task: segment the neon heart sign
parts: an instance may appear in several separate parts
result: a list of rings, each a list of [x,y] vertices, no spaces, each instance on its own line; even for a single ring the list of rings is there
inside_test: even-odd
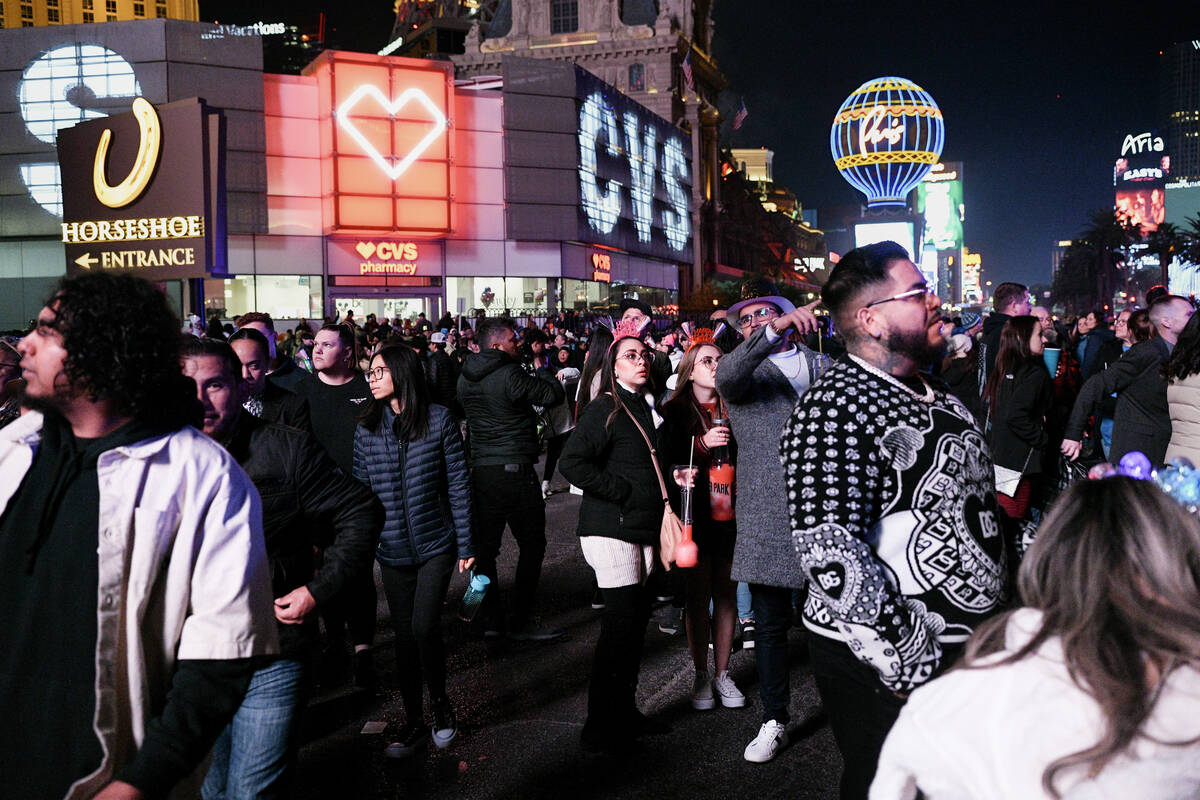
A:
[[[432,100],[420,89],[413,87],[407,89],[391,101],[373,84],[362,84],[333,112],[338,124],[380,168],[393,181],[400,177],[447,129],[447,118]],[[374,98],[386,111],[393,120],[399,112],[411,102],[416,102],[432,116],[432,125],[429,132],[403,157],[390,163],[356,126],[351,115],[355,106],[368,97]]]

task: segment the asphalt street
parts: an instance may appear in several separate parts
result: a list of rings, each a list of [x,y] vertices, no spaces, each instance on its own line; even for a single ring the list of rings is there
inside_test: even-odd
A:
[[[399,693],[394,687],[394,660],[388,611],[380,590],[376,664],[383,685],[378,692],[323,688],[307,709],[298,766],[298,798],[615,798],[674,797],[834,798],[841,765],[808,668],[802,630],[791,630],[792,721],[789,744],[770,764],[746,763],[741,754],[762,723],[753,651],[738,651],[732,657],[731,672],[747,698],[746,708],[693,711],[689,701],[693,671],[684,636],[662,634],[651,621],[638,690],[640,710],[667,722],[673,729],[667,734],[644,738],[637,752],[623,757],[584,755],[578,742],[585,717],[588,674],[601,612],[590,609],[591,577],[575,535],[580,497],[558,490],[547,503],[547,550],[539,593],[542,622],[567,630],[566,638],[550,643],[484,641],[459,620],[450,602],[443,615],[448,657],[448,688],[461,727],[457,740],[443,751],[432,747],[408,761],[386,758],[382,752],[404,721]],[[511,581],[517,549],[507,531],[500,564],[501,585]],[[462,597],[467,578],[455,574],[447,600]],[[560,476],[555,488],[566,489]]]

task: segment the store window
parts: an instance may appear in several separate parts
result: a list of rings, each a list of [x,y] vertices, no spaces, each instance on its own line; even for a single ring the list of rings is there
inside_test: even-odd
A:
[[[629,66],[628,71],[628,81],[629,91],[645,91],[645,74],[644,65],[640,63],[634,63]]]
[[[578,0],[551,0],[551,33],[555,34],[575,32],[578,28]]]
[[[204,286],[206,316],[217,315],[229,319],[251,311],[268,312],[274,319],[320,319],[322,315],[322,276],[261,275],[257,276],[238,276],[225,279],[205,279]]]
[[[468,278],[448,278],[446,283],[447,307],[452,314],[469,314],[478,309],[482,309],[490,316],[500,316],[507,310],[511,316],[541,315],[547,313],[549,307],[548,280],[544,277],[529,278],[472,277]]]

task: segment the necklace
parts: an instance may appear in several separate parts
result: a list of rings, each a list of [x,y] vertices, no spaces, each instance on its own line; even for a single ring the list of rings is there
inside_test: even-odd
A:
[[[924,387],[924,393],[918,393],[891,375],[877,368],[856,355],[850,353],[850,358],[866,371],[887,381],[919,401],[925,403],[932,403],[936,397],[933,390],[923,378],[918,377]]]
[[[782,358],[772,358],[771,360],[784,376],[791,382],[798,378],[803,365],[799,348],[793,347],[792,351],[788,354],[780,354]],[[782,368],[782,363],[795,360],[794,372],[790,374]]]

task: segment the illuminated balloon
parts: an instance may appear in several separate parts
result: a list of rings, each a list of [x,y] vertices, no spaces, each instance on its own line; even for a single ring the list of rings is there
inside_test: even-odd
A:
[[[944,144],[944,125],[941,112],[931,95],[908,79],[897,77],[880,77],[866,82],[848,96],[836,114],[830,134],[830,146],[835,165],[844,178],[867,197],[867,207],[904,206],[906,197],[938,161]]]
[[[1139,479],[1147,479],[1151,477],[1152,469],[1152,465],[1148,457],[1139,451],[1132,451],[1127,453],[1121,458],[1118,470],[1120,474]]]
[[[1111,464],[1107,462],[1102,462],[1092,467],[1088,473],[1088,478],[1092,480],[1097,480],[1107,478],[1117,474],[1117,469]]]

